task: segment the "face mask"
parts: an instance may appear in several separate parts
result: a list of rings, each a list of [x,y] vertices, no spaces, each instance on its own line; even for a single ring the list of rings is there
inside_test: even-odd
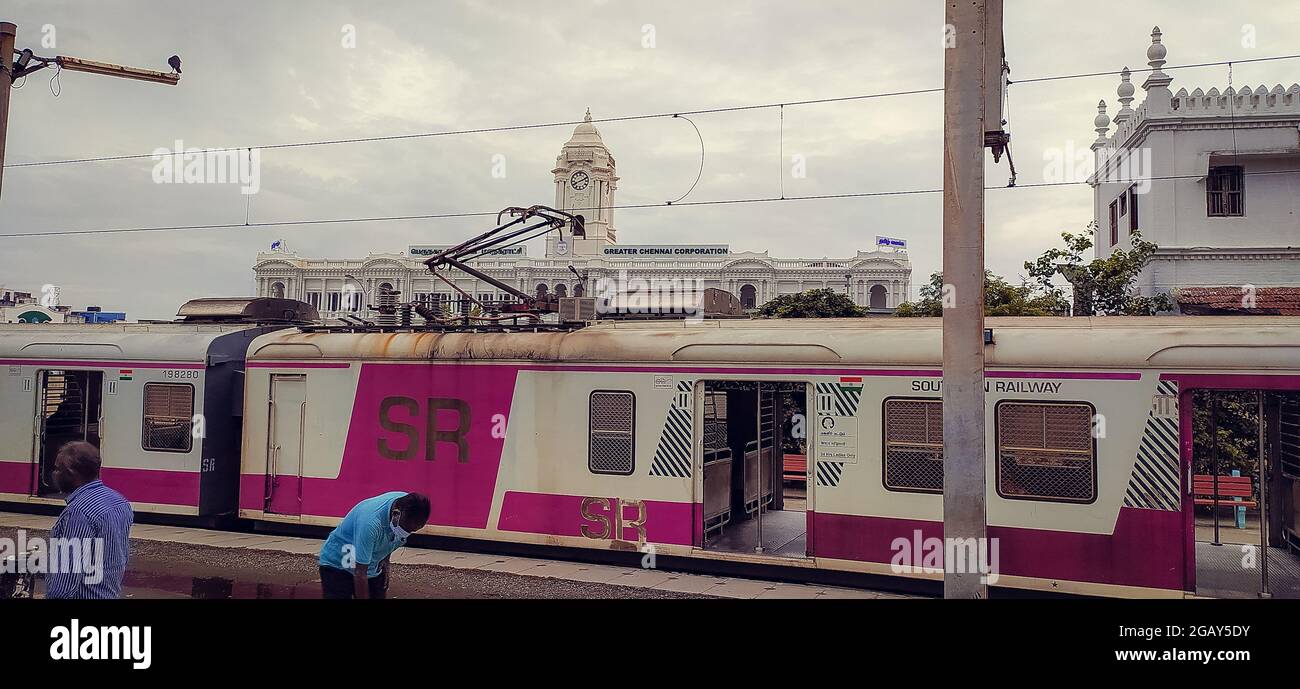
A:
[[[406,531],[399,526],[400,516],[400,512],[397,518],[390,523],[391,528],[396,537],[400,540],[403,540],[409,537],[410,533]]]

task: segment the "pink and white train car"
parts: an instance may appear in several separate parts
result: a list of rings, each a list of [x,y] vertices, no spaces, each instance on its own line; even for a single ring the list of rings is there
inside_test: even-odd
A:
[[[359,500],[389,490],[420,491],[432,499],[429,534],[569,547],[611,549],[933,579],[941,576],[912,561],[928,538],[942,537],[941,329],[938,318],[679,322],[605,322],[568,332],[355,332],[342,329],[283,330],[259,336],[248,351],[239,514],[259,521],[333,525]],[[990,319],[994,340],[987,348],[987,514],[990,537],[997,538],[999,586],[1098,595],[1178,596],[1195,591],[1196,563],[1191,488],[1191,392],[1198,388],[1266,390],[1279,412],[1300,408],[1300,320],[1259,318]],[[806,485],[781,480],[786,454],[807,456]]]
[[[0,504],[63,506],[63,495],[50,479],[59,447],[72,440],[87,440],[101,449],[102,479],[132,502],[135,511],[214,521],[235,516],[237,499],[244,357],[251,341],[258,335],[287,325],[258,325],[257,319],[283,320],[286,310],[310,310],[288,322],[315,318],[315,310],[305,304],[272,299],[203,299],[190,302],[179,313],[191,321],[101,324],[0,324],[0,331],[0,465]]]

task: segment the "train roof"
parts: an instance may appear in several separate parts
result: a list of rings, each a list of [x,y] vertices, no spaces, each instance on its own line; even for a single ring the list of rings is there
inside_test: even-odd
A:
[[[296,300],[264,297],[223,297],[193,299],[182,305],[177,314],[180,320],[86,324],[82,323],[0,324],[0,357],[11,361],[42,360],[70,360],[109,363],[128,361],[203,362],[243,359],[247,341],[269,329],[316,322],[319,316],[314,306]],[[226,338],[214,344],[216,340],[233,333],[242,333],[242,337]]]
[[[116,323],[100,324],[45,323],[41,324],[0,324],[0,359],[82,359],[120,361],[205,361],[213,340],[226,334],[250,330],[249,339],[262,331],[245,324],[218,325],[214,324],[200,325],[177,323]]]
[[[723,363],[814,365],[937,366],[941,361],[941,318],[862,318],[858,319],[791,319],[600,322],[573,331],[503,332],[443,331],[354,332],[338,329],[285,329],[259,336],[250,347],[248,360],[496,360],[572,362]],[[1300,317],[1172,317],[1022,318],[988,318],[985,325],[992,330],[993,343],[985,349],[989,366],[1093,368],[1114,367],[1300,369]]]

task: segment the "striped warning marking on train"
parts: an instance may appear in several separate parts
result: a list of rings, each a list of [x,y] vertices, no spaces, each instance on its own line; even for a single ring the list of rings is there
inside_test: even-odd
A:
[[[677,390],[669,409],[667,417],[651,467],[650,475],[677,478],[689,478],[692,474],[691,468],[692,440],[692,421],[693,407],[692,398],[693,380],[678,381]]]
[[[1152,408],[1149,412],[1143,436],[1139,446],[1132,476],[1125,495],[1124,506],[1133,508],[1177,511],[1181,509],[1179,494],[1179,437],[1177,400],[1178,396],[1178,383],[1174,381],[1161,381],[1158,385]]]
[[[817,383],[815,387],[817,398],[817,412],[819,416],[837,416],[852,417],[856,416],[864,389],[860,377],[843,377],[839,383]],[[842,478],[844,462],[817,460],[815,474],[816,485],[828,487],[838,486]]]
[[[863,390],[860,385],[829,383],[818,383],[816,387],[819,413],[825,413],[840,416],[856,416]]]
[[[844,462],[836,462],[818,461],[816,467],[816,477],[817,485],[821,486],[832,487],[838,486],[842,477]]]

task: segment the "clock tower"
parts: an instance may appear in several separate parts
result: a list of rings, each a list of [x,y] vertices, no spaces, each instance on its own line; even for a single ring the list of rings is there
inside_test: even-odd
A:
[[[556,189],[555,208],[572,214],[584,216],[586,238],[574,238],[565,232],[562,244],[559,237],[553,233],[547,237],[546,256],[552,258],[601,256],[605,246],[617,243],[612,219],[613,193],[617,186],[615,160],[604,143],[598,130],[591,122],[591,114],[588,108],[583,122],[576,127],[569,141],[565,143],[557,157],[553,172]]]

